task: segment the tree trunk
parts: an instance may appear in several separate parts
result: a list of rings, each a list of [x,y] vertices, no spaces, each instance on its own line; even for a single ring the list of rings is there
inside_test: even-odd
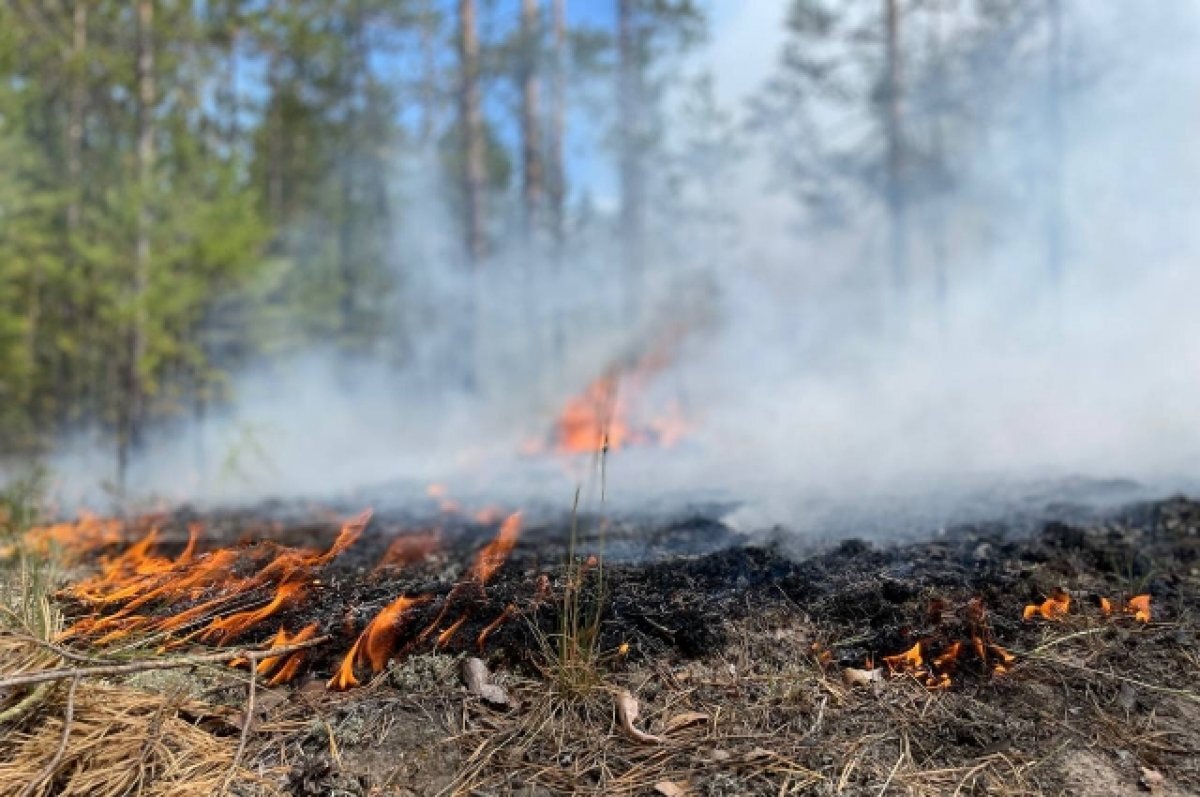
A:
[[[421,83],[419,88],[421,109],[421,115],[418,132],[418,141],[423,150],[428,148],[433,141],[435,110],[437,103],[437,63],[436,42],[437,12],[433,0],[425,0],[422,7],[419,29],[419,44],[421,53],[422,67]]]
[[[73,12],[71,59],[71,80],[66,143],[66,163],[69,185],[69,200],[67,210],[67,227],[69,239],[73,239],[80,226],[82,195],[82,160],[83,118],[86,95],[86,63],[84,55],[87,43],[88,0],[75,0]]]
[[[354,0],[349,11],[347,38],[349,45],[342,99],[346,104],[345,129],[342,143],[348,155],[340,166],[341,214],[338,226],[338,257],[340,285],[339,324],[343,344],[357,344],[360,282],[357,265],[356,251],[360,246],[360,220],[357,215],[360,186],[359,176],[364,167],[362,161],[366,156],[362,144],[363,134],[360,107],[366,68],[363,11],[362,0]]]
[[[1052,287],[1057,291],[1063,275],[1063,248],[1064,226],[1062,173],[1064,152],[1062,110],[1061,105],[1062,83],[1062,13],[1061,0],[1048,0],[1047,14],[1048,18],[1046,117],[1048,149],[1047,168],[1047,199],[1045,212],[1046,257],[1048,274]]]
[[[543,170],[541,154],[539,100],[540,87],[538,74],[540,42],[540,22],[538,18],[538,0],[522,0],[520,25],[521,29],[520,62],[522,160],[523,182],[524,230],[527,239],[531,239],[536,233],[539,225],[543,195]]]
[[[899,15],[898,0],[884,0],[886,23],[886,46],[885,107],[887,150],[887,176],[886,195],[889,223],[889,257],[894,291],[901,297],[907,292],[907,238],[905,196],[903,181],[903,139],[901,105],[902,87],[899,34]]]
[[[241,23],[237,0],[228,3],[228,14],[225,22],[229,27],[228,51],[225,55],[225,73],[224,78],[225,112],[227,116],[225,131],[225,141],[230,157],[235,157],[240,133],[239,128],[238,67],[239,55],[238,48],[241,31]]]
[[[553,238],[554,300],[552,318],[552,349],[555,365],[561,374],[566,362],[566,324],[562,298],[566,293],[562,282],[566,239],[566,175],[564,149],[565,131],[567,63],[566,40],[566,0],[552,0],[553,65],[547,153],[548,163],[548,192],[551,233]]]
[[[461,82],[459,102],[462,145],[464,198],[465,202],[465,245],[467,257],[474,267],[486,255],[485,214],[486,169],[479,75],[479,45],[476,27],[476,5],[474,0],[459,0],[459,18],[460,28],[459,47]]]
[[[930,147],[938,181],[935,187],[931,218],[931,250],[933,262],[935,283],[935,296],[940,322],[944,331],[948,312],[948,278],[946,218],[950,210],[947,185],[948,171],[945,138],[945,126],[948,96],[948,76],[946,68],[943,25],[945,9],[941,0],[937,0],[931,7],[930,12],[932,16],[929,43],[933,72],[932,140]]]
[[[153,37],[155,0],[137,0],[136,9],[137,20],[136,34],[137,128],[136,160],[137,168],[137,205],[132,302],[133,316],[128,356],[124,402],[118,456],[119,482],[124,486],[130,451],[138,446],[143,412],[144,392],[140,367],[146,353],[146,294],[149,283],[151,253],[149,196],[153,182],[156,128],[154,118],[156,95]]]
[[[641,145],[637,117],[642,105],[642,70],[640,49],[634,16],[636,0],[618,0],[617,10],[618,80],[618,165],[620,189],[620,220],[626,290],[626,310],[627,320],[636,317],[641,295],[644,266],[644,185],[639,147]]]
[[[565,236],[565,207],[566,179],[564,157],[566,86],[566,0],[552,0],[553,51],[554,55],[553,76],[550,103],[549,141],[547,146],[548,168],[548,190],[552,233],[557,247],[561,249]]]
[[[283,223],[284,155],[284,125],[282,99],[281,65],[285,40],[280,21],[275,19],[276,34],[271,44],[268,59],[266,79],[268,90],[268,116],[266,120],[267,134],[267,212],[269,221],[277,227]],[[272,1],[269,6],[276,15],[280,14],[278,2]]]

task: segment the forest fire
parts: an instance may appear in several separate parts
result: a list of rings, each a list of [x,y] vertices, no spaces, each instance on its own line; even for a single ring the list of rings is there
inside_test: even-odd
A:
[[[585,390],[567,400],[556,420],[548,443],[530,440],[524,448],[526,454],[537,454],[547,450],[566,455],[612,451],[637,446],[670,448],[675,445],[689,433],[691,424],[678,401],[669,401],[653,412],[642,406],[638,400],[638,392],[630,388],[638,383],[636,376],[626,381],[626,391],[620,391],[621,373],[610,371],[589,384]]]
[[[195,642],[225,647],[239,643],[273,620],[285,618],[268,642],[269,649],[291,646],[316,638],[325,617],[312,620],[293,633],[286,619],[317,609],[319,597],[327,587],[321,577],[323,570],[358,541],[373,517],[369,509],[341,525],[334,541],[324,551],[292,547],[266,540],[200,551],[204,525],[190,523],[187,543],[173,559],[156,553],[161,543],[158,524],[144,520],[128,523],[85,516],[76,522],[30,530],[29,543],[58,538],[71,543],[76,554],[98,553],[126,536],[127,527],[150,525],[148,531],[118,554],[98,557],[98,572],[63,589],[60,595],[87,610],[59,635],[59,640],[106,646],[122,641],[156,640],[160,651]],[[428,639],[435,648],[447,645],[463,627],[470,613],[470,604],[508,558],[520,535],[521,515],[514,512],[501,523],[493,539],[479,550],[468,570],[442,599],[433,594],[402,595],[389,602],[359,633],[328,686],[341,690],[356,685],[355,667],[366,667],[378,674],[392,658]],[[422,562],[440,545],[438,531],[401,534],[391,541],[372,573],[372,578]],[[254,670],[273,686],[292,680],[307,660],[308,650],[258,659]],[[404,636],[414,608],[439,603],[436,618],[408,640]],[[509,605],[478,633],[478,646],[517,611]],[[76,538],[67,533],[76,524],[83,532]],[[442,624],[450,611],[457,611],[454,622]],[[248,664],[246,658],[237,658],[232,664]]]

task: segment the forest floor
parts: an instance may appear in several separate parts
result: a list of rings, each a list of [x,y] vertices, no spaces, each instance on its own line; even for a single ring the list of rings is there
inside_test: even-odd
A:
[[[398,595],[422,589],[446,594],[482,533],[465,523],[421,569],[373,570],[388,535],[348,550],[323,577],[321,598],[295,608],[295,621],[315,619],[332,639],[313,653],[293,683],[271,688],[259,681],[249,702],[247,673],[223,665],[160,669],[102,679],[86,675],[94,652],[28,643],[37,631],[0,635],[0,675],[68,665],[77,673],[44,687],[0,689],[0,794],[271,794],[316,795],[553,794],[770,795],[793,794],[1033,795],[1200,794],[1200,503],[1175,498],[1018,531],[997,523],[952,527],[926,539],[886,547],[851,539],[805,555],[787,554],[781,545],[743,540],[717,522],[697,516],[651,526],[634,521],[603,529],[611,560],[565,567],[567,534],[560,523],[529,527],[482,597],[473,598],[461,634],[441,649],[418,648],[357,689],[329,691],[325,683],[367,618]],[[280,539],[332,534],[329,526],[282,523],[253,531]],[[234,539],[250,527],[246,515],[209,517],[209,534]],[[486,662],[492,689],[465,686],[463,667],[474,655]],[[26,569],[7,568],[7,602],[36,589]],[[511,617],[476,651],[476,635],[510,605]],[[1127,599],[1149,594],[1151,618],[1137,618]],[[18,606],[25,619],[57,608]],[[585,552],[597,540],[584,533],[575,550]],[[590,623],[595,605],[603,607],[598,629]],[[62,602],[68,620],[80,607]]]

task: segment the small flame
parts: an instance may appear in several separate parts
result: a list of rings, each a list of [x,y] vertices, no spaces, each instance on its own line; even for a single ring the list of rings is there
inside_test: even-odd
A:
[[[436,551],[440,544],[440,535],[436,531],[403,534],[395,538],[391,543],[375,569],[375,573],[387,568],[408,566],[424,561]]]
[[[464,613],[452,624],[438,634],[435,644],[435,648],[443,647],[448,644],[461,628],[466,621],[468,616]]]
[[[426,494],[437,501],[441,511],[448,513],[457,513],[462,509],[459,504],[448,497],[448,491],[445,485],[438,483],[432,483],[426,487]]]
[[[126,541],[126,524],[118,518],[103,518],[86,511],[81,511],[76,521],[33,527],[23,535],[24,544],[34,553],[43,556],[49,553],[52,548],[57,548],[75,558],[112,546],[118,545]]]
[[[1110,617],[1113,612],[1113,607],[1111,602],[1105,597],[1099,597],[1099,605],[1102,617]]]
[[[471,572],[471,578],[481,584],[486,584],[507,558],[515,546],[520,534],[522,521],[521,513],[517,512],[510,515],[505,519],[495,538],[479,552]]]
[[[141,631],[172,633],[207,622],[207,626],[184,639],[196,637],[223,645],[305,598],[313,571],[327,564],[356,542],[372,517],[369,510],[346,522],[329,548],[323,552],[267,544],[246,548],[224,548],[197,554],[202,528],[199,524],[190,524],[188,544],[174,560],[153,554],[159,535],[155,528],[119,555],[101,560],[99,573],[66,590],[69,595],[104,612],[103,616],[82,618],[60,635],[60,639],[85,635],[93,637],[96,644],[107,644]],[[261,594],[264,589],[273,590],[270,600],[259,608],[218,616],[232,609],[242,609],[247,595]],[[151,604],[171,605],[184,602],[189,606],[164,617],[150,617],[139,612]],[[259,568],[255,574],[240,576],[237,571],[250,565]],[[168,639],[167,646],[179,641]]]
[[[281,609],[298,601],[306,594],[303,584],[292,582],[286,582],[279,585],[270,602],[256,610],[239,612],[213,621],[200,636],[203,640],[216,642],[223,645],[272,616]]]
[[[276,686],[290,681],[298,671],[305,658],[306,651],[296,651],[282,656],[269,656],[260,660],[255,670],[258,675],[271,676],[267,682],[269,686]],[[269,648],[278,648],[306,641],[315,637],[319,625],[314,621],[292,636],[284,627],[280,628],[270,642]],[[240,666],[248,663],[246,659],[240,658],[230,662],[230,666]]]
[[[405,596],[398,598],[383,608],[364,629],[344,658],[338,671],[328,684],[331,689],[344,690],[359,684],[355,674],[355,666],[368,664],[374,673],[381,672],[394,652],[400,631],[411,609],[429,601],[429,596]]]
[[[1141,594],[1129,599],[1127,603],[1127,611],[1132,612],[1136,621],[1144,623],[1150,622],[1151,618],[1151,609],[1150,605],[1151,597],[1149,594]]]
[[[902,653],[883,657],[884,662],[893,673],[914,672],[922,668],[923,662],[921,651],[921,643],[917,642],[908,650]]]
[[[482,653],[484,649],[486,641],[490,635],[500,628],[502,624],[516,614],[518,608],[513,604],[508,604],[500,614],[486,626],[481,630],[476,639],[476,647]]]
[[[1032,604],[1025,607],[1022,618],[1027,621],[1039,615],[1046,620],[1056,620],[1065,616],[1069,611],[1071,600],[1069,594],[1064,590],[1059,588],[1041,604]]]
[[[933,666],[939,670],[948,668],[954,665],[959,655],[962,646],[961,642],[956,641],[949,646],[932,661]]]

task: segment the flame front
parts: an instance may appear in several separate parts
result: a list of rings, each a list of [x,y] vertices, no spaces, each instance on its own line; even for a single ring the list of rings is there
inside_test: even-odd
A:
[[[326,551],[312,551],[265,543],[251,548],[222,548],[197,554],[202,528],[197,524],[190,525],[188,544],[174,560],[154,554],[160,535],[155,527],[119,555],[101,560],[99,572],[64,591],[96,612],[80,619],[62,633],[61,638],[89,637],[95,645],[111,644],[138,632],[166,634],[165,648],[193,638],[220,645],[228,644],[308,597],[313,575],[356,542],[371,519],[369,510],[343,524],[331,546]],[[291,655],[284,660],[263,659],[272,662],[262,673],[272,675],[272,683],[282,683],[294,675],[304,657]],[[315,626],[290,636],[281,628],[275,639],[275,646],[313,637]],[[166,606],[174,610],[170,615],[158,616],[143,611]],[[79,522],[87,527],[108,528],[87,517]],[[256,598],[264,603],[256,608],[247,608],[247,603]],[[176,640],[173,635],[185,632],[189,632]]]

